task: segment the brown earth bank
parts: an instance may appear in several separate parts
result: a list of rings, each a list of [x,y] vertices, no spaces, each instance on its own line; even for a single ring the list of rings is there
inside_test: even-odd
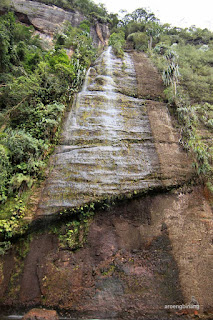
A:
[[[165,99],[163,82],[161,76],[151,62],[144,53],[135,51],[131,53],[135,68],[137,81],[137,92],[138,98],[146,99],[146,106],[150,124],[161,169],[161,179],[164,186],[183,184],[190,180],[193,176],[194,172],[192,169],[192,160],[181,147],[179,142],[180,140],[180,135],[178,131],[174,126],[176,125],[174,119],[171,118],[167,105],[163,100]]]
[[[145,54],[145,53],[134,51],[131,54],[133,60],[135,65],[136,74],[138,86],[138,98],[145,98],[149,100],[151,100],[164,101],[165,99],[163,82],[161,77],[159,73],[150,60]]]
[[[85,246],[79,250],[73,251],[68,248],[60,248],[57,235],[50,233],[36,234],[25,241],[25,248],[22,242],[9,254],[5,258],[5,262],[1,264],[1,286],[0,297],[2,306],[19,307],[30,307],[36,305],[40,305],[69,312],[73,316],[80,317],[157,319],[168,319],[184,313],[182,311],[165,309],[165,305],[176,305],[189,304],[194,296],[200,306],[200,313],[210,317],[212,311],[212,282],[213,278],[210,259],[212,242],[211,232],[211,210],[202,193],[202,189],[195,188],[185,192],[181,190],[170,193],[146,197],[123,202],[107,210],[98,212],[90,226]]]

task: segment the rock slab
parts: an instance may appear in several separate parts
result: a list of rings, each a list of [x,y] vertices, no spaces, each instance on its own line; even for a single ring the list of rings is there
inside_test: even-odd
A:
[[[50,310],[34,308],[35,309],[30,310],[22,319],[23,320],[59,320],[59,318],[56,311],[54,310]]]
[[[11,7],[14,11],[18,19],[22,22],[29,25],[33,25],[35,29],[43,34],[48,35],[52,37],[54,33],[59,32],[62,28],[64,22],[66,21],[70,22],[73,27],[76,27],[87,18],[82,14],[76,10],[72,10],[67,11],[56,6],[52,5],[47,5],[36,1],[20,0],[9,0],[11,4]],[[96,24],[91,26],[91,37],[93,38],[94,44],[99,45],[105,45],[107,42],[110,35],[108,25],[97,22]]]
[[[48,215],[60,212],[66,209],[77,207],[90,202],[95,202],[100,200],[125,196],[161,186],[159,162],[152,134],[145,100],[135,98],[137,91],[137,85],[134,65],[129,55],[125,54],[123,61],[115,56],[110,46],[100,57],[93,67],[89,69],[83,89],[78,95],[63,129],[61,141],[52,158],[52,169],[43,192],[38,213],[40,215]]]

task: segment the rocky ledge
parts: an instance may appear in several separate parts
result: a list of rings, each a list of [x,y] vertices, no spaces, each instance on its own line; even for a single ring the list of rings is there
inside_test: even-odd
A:
[[[59,320],[59,318],[56,311],[52,310],[40,309],[35,309],[37,308],[30,310],[27,314],[26,313],[22,319],[23,320]]]
[[[86,19],[84,15],[79,12],[75,10],[71,11],[67,11],[55,6],[51,5],[47,5],[39,2],[26,0],[9,0],[12,9],[15,13],[18,19],[22,22],[28,25],[33,25],[35,29],[43,35],[49,35],[51,38],[55,32],[60,31],[64,22],[66,21],[70,22],[73,27],[77,27],[82,21]],[[97,23],[91,27],[91,35],[95,44],[98,45],[104,45],[107,43],[109,36],[109,30],[107,24]]]

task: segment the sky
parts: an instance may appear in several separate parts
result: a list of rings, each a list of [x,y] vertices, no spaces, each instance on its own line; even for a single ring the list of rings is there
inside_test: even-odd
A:
[[[169,23],[173,26],[182,27],[182,28],[189,27],[193,25],[202,29],[207,28],[213,31],[213,0],[178,0],[174,1],[170,0],[109,0],[92,0],[96,3],[103,3],[107,9],[109,13],[119,13],[119,9],[123,9],[130,13],[138,8],[144,8],[148,9],[154,13],[157,18],[159,18],[162,23]]]

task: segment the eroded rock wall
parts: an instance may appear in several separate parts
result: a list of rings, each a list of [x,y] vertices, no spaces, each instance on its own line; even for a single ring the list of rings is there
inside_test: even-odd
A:
[[[48,222],[38,232],[20,240],[13,249],[0,263],[0,300],[2,306],[22,307],[38,305],[59,309],[68,312],[72,317],[158,320],[183,319],[188,315],[197,316],[197,310],[167,310],[164,305],[176,305],[189,304],[194,296],[200,307],[198,313],[202,318],[211,319],[213,315],[212,292],[213,285],[212,262],[212,211],[203,187],[190,184],[193,174],[190,160],[178,143],[179,137],[166,105],[163,101],[162,84],[158,74],[143,54],[137,54],[133,57],[135,71],[127,66],[122,72],[122,62],[114,59],[112,71],[116,74],[112,83],[106,71],[111,69],[100,62],[89,71],[90,75],[70,117],[64,125],[69,129],[63,132],[62,139],[65,143],[61,145],[56,153],[55,172],[47,184],[56,190],[57,179],[61,179],[61,173],[57,170],[60,153],[65,153],[65,160],[69,158],[69,152],[94,148],[94,143],[102,151],[109,147],[106,160],[101,162],[103,167],[95,165],[96,158],[101,159],[98,152],[91,158],[77,154],[72,159],[71,169],[78,162],[81,166],[81,170],[75,170],[71,175],[67,175],[68,180],[83,171],[84,185],[90,190],[89,185],[95,181],[101,186],[97,193],[102,191],[104,185],[108,185],[122,173],[119,169],[116,177],[116,167],[112,165],[117,161],[117,144],[124,134],[123,145],[118,145],[123,148],[121,166],[128,162],[131,166],[126,175],[127,181],[136,173],[137,178],[131,186],[135,187],[148,178],[140,174],[140,161],[143,157],[140,151],[131,154],[131,148],[127,148],[126,143],[136,145],[136,134],[145,135],[137,143],[138,150],[148,143],[152,148],[155,166],[150,168],[155,174],[150,175],[150,188],[147,195],[134,194],[134,198],[121,200],[102,209],[98,209],[93,220],[88,225],[86,243],[77,250],[66,246],[61,246],[60,234],[56,234],[54,224],[47,229]],[[112,97],[115,92],[119,98],[117,105],[107,104],[107,97],[103,95],[103,87],[108,89],[108,95]],[[101,174],[94,174],[94,168],[99,171],[106,166],[107,179],[100,179]],[[123,114],[128,119],[123,125],[125,130],[120,129]],[[85,160],[90,160],[91,167],[85,172]],[[125,186],[125,180],[119,189],[112,190],[118,192]],[[152,97],[146,95],[151,85]],[[149,74],[149,79],[142,79],[144,73]],[[82,197],[79,187],[77,201]],[[92,106],[92,101],[96,102],[95,113]],[[129,75],[123,82],[122,74]],[[52,207],[46,202],[47,210]],[[139,102],[134,96],[140,96]],[[105,121],[100,121],[101,117],[100,112]],[[76,185],[80,181],[73,179]],[[43,198],[41,204],[47,200]],[[119,112],[114,112],[117,107]]]
[[[212,311],[212,306],[211,239],[210,225],[211,211],[208,202],[204,199],[201,188],[194,188],[189,192],[181,190],[124,201],[106,210],[99,210],[89,228],[87,242],[84,247],[76,251],[72,251],[65,247],[60,249],[58,237],[52,233],[45,232],[31,237],[28,247],[28,251],[25,258],[21,258],[20,249],[23,243],[13,253],[13,258],[8,254],[2,272],[0,297],[2,305],[17,306],[25,306],[41,305],[66,311],[74,317],[84,317],[130,319],[175,319],[183,313],[179,310],[165,310],[165,305],[176,305],[189,304],[193,295],[200,304],[201,315],[204,310],[209,318]],[[191,311],[192,316],[195,310]]]
[[[75,10],[71,11],[67,11],[55,6],[51,5],[47,5],[39,2],[26,0],[9,0],[11,3],[11,7],[14,11],[18,19],[22,22],[28,25],[33,25],[36,30],[40,32],[42,36],[47,34],[49,37],[53,37],[54,33],[61,30],[64,22],[66,21],[70,22],[73,27],[77,27],[82,21],[86,19],[84,15],[79,12]],[[91,35],[95,44],[98,46],[100,45],[104,46],[107,42],[109,37],[109,31],[108,26],[97,22],[94,26],[91,26]]]

